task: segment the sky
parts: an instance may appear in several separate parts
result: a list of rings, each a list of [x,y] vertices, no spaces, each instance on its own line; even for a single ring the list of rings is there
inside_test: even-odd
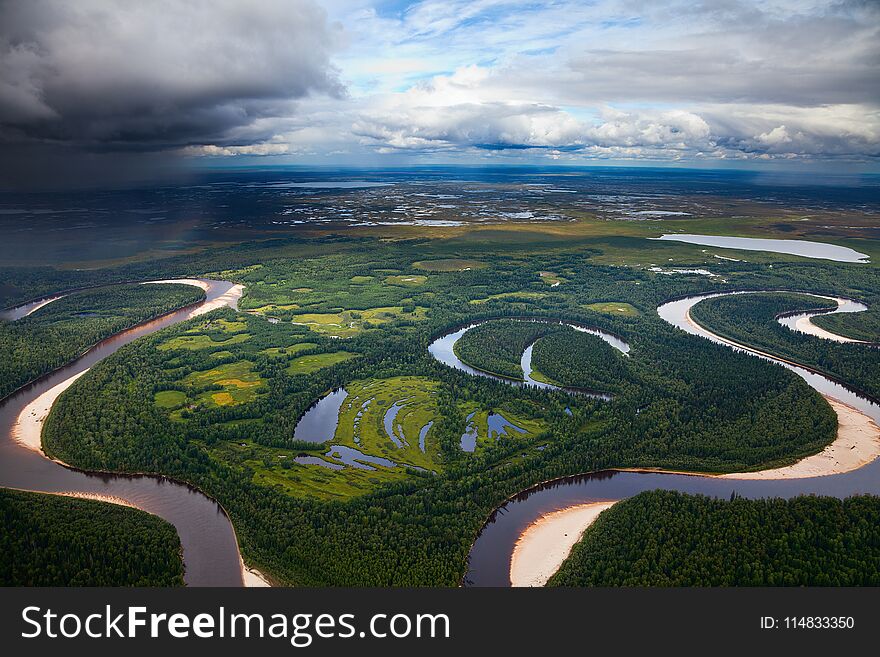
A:
[[[271,164],[386,166],[429,164],[637,164],[695,166],[759,166],[880,171],[880,11],[879,1],[764,0],[670,1],[364,0],[153,0],[146,2],[98,0],[0,0],[0,181],[13,184],[49,177],[72,180],[117,175],[138,176],[165,167]]]

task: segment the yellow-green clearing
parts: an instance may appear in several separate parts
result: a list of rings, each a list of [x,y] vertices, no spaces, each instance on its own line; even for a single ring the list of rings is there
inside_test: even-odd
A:
[[[419,321],[425,319],[427,314],[427,308],[417,306],[410,312],[404,312],[402,306],[370,308],[363,310],[345,310],[333,313],[309,313],[294,315],[294,323],[304,325],[316,332],[341,338],[355,335],[366,329],[377,328],[394,321],[399,320]]]
[[[186,334],[174,337],[158,345],[159,351],[165,351],[174,349],[197,350],[208,349],[223,346],[227,346],[241,343],[249,340],[251,336],[246,333],[238,333],[221,340],[215,340],[211,336],[203,334]]]
[[[171,391],[162,391],[155,394],[154,398],[156,405],[162,408],[176,408],[185,402],[186,398],[186,394],[180,391],[169,390]]]
[[[600,313],[607,314],[634,317],[640,314],[638,310],[630,304],[623,302],[604,302],[585,305],[584,308]]]
[[[261,350],[259,353],[264,354],[272,358],[288,358],[301,352],[317,347],[317,343],[307,342],[302,342],[291,345],[287,347],[273,347]]]
[[[253,370],[253,363],[243,360],[232,363],[224,364],[209,370],[193,372],[184,378],[182,382],[198,390],[207,386],[216,385],[223,386],[223,391],[207,390],[198,395],[196,400],[209,406],[214,405],[221,406],[245,403],[253,400],[260,393],[263,386],[263,382],[258,373]]]
[[[543,298],[547,294],[538,292],[516,291],[518,292],[507,292],[490,295],[484,298],[471,300],[470,304],[484,304],[492,300],[505,300],[514,302],[519,301],[527,303]]]
[[[359,354],[343,351],[315,354],[301,356],[293,359],[285,370],[290,374],[299,375],[310,374],[322,368],[329,367],[356,357]]]
[[[415,287],[423,285],[427,282],[427,276],[421,275],[394,275],[392,276],[387,276],[384,280],[385,283],[390,285],[408,287]]]

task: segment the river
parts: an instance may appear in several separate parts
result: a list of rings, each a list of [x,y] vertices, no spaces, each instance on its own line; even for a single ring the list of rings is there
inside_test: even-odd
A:
[[[804,494],[828,495],[842,498],[858,494],[880,494],[880,458],[860,468],[841,474],[801,478],[762,480],[743,480],[700,475],[608,470],[562,478],[524,491],[499,507],[491,516],[481,531],[470,552],[467,573],[464,582],[466,586],[510,586],[510,562],[516,543],[527,527],[548,513],[593,502],[621,500],[645,491],[661,489],[726,498],[735,493],[746,498],[780,497],[787,498]],[[841,401],[880,423],[880,406],[858,395],[843,385],[809,370],[731,342],[713,334],[696,324],[690,317],[690,309],[702,300],[732,293],[716,293],[691,297],[662,304],[657,311],[662,319],[687,332],[753,355],[779,363],[797,374],[821,394]]]
[[[72,469],[47,458],[40,452],[24,447],[12,437],[15,426],[24,409],[53,388],[78,375],[132,341],[224,305],[235,307],[241,288],[228,282],[208,280],[186,280],[187,284],[197,284],[207,292],[205,301],[166,314],[121,332],[100,342],[71,363],[27,385],[0,402],[0,486],[47,493],[70,493],[116,499],[161,517],[174,525],[182,542],[186,584],[192,586],[242,586],[242,570],[236,537],[230,521],[218,503],[192,487],[158,476],[146,475],[95,474]]]

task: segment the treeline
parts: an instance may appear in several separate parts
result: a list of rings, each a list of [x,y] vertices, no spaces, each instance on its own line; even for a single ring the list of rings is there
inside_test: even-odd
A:
[[[700,302],[691,309],[692,316],[700,323],[718,334],[809,366],[849,383],[869,395],[880,398],[880,348],[854,343],[840,343],[797,332],[779,324],[776,318],[778,314],[829,306],[829,302],[799,295],[773,293],[775,294],[754,294],[715,298]]]
[[[156,285],[123,285],[78,292],[54,301],[28,316],[13,322],[0,322],[0,398],[32,380],[74,359],[91,345],[121,330],[158,315],[205,298],[202,289],[187,285]]]
[[[468,331],[456,342],[454,349],[457,356],[468,365],[487,372],[514,379],[523,380],[523,372],[519,361],[525,349],[538,338],[562,329],[558,324],[508,320],[489,321]]]
[[[825,497],[749,500],[738,498],[728,501],[667,491],[651,491],[623,501],[602,513],[582,538],[547,586],[880,586],[880,497],[860,496],[843,500]]]
[[[0,586],[151,586],[162,587],[183,585],[183,567],[180,542],[174,527],[160,518],[139,510],[102,502],[51,495],[0,489],[0,556]]]

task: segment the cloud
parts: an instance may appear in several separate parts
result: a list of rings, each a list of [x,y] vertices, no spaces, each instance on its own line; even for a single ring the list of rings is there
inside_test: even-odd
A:
[[[593,160],[851,160],[876,169],[880,152],[880,3],[855,0],[724,0],[716,2],[621,0],[553,0],[426,0],[390,3],[379,0],[263,0],[258,3],[217,0],[130,2],[106,0],[0,2],[0,163],[6,175],[41,168],[8,166],[10,156],[60,164],[88,153],[89,166],[67,168],[93,171],[122,154],[144,153],[144,161],[162,162],[157,153],[191,162],[204,158],[275,158],[279,161],[374,165],[389,162],[508,160],[526,162],[556,159],[585,164]],[[126,157],[126,173],[145,170],[130,157]]]
[[[154,1],[149,2],[35,0],[0,4],[0,138],[8,142],[31,141],[69,145],[95,150],[158,150],[203,143],[224,144],[233,132],[269,117],[286,117],[296,113],[294,101],[313,93],[341,96],[345,93],[329,60],[339,38],[321,8],[311,0],[263,1],[255,5],[229,0]]]
[[[500,88],[496,75],[485,68],[470,66],[416,85],[405,92],[373,100],[371,109],[362,111],[350,130],[362,143],[384,153],[399,151],[431,153],[463,151],[532,151],[541,157],[573,159],[577,157],[679,159],[691,157],[729,159],[756,157],[877,157],[880,153],[880,111],[867,105],[797,106],[770,104],[724,103],[692,105],[672,109],[646,108],[624,110],[608,105],[596,107],[582,117],[562,108],[535,102],[503,99],[517,96]]]

